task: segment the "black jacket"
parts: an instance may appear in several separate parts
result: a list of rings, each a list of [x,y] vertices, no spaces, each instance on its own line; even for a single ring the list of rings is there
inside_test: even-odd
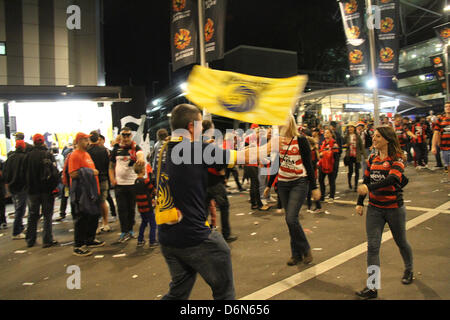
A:
[[[56,162],[52,154],[50,153],[45,145],[41,145],[39,146],[34,146],[32,150],[28,152],[25,161],[25,174],[26,178],[27,190],[28,194],[52,193],[53,187],[42,183],[42,174],[44,170],[44,159],[49,159],[56,167]]]
[[[5,164],[3,172],[4,179],[6,184],[8,184],[9,189],[12,194],[16,194],[21,192],[25,190],[26,184],[25,167],[24,167],[27,154],[23,149],[19,148],[14,151],[9,153],[8,154],[8,158]]]

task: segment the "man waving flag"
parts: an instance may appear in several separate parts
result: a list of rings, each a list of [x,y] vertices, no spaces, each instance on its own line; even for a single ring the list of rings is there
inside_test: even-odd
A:
[[[189,76],[186,93],[188,99],[195,103],[198,107],[207,109],[210,113],[230,118],[252,123],[258,123],[262,125],[284,125],[289,114],[295,105],[299,96],[303,91],[308,79],[306,75],[280,79],[268,78],[252,76],[231,72],[215,70],[199,66],[195,66]]]

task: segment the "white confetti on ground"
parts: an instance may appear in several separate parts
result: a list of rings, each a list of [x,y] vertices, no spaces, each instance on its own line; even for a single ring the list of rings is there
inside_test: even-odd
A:
[[[258,225],[260,223],[258,222],[254,222],[254,225]]]
[[[30,282],[26,282],[22,284],[24,285],[22,286],[31,286],[35,284]]]
[[[274,236],[273,241],[278,242],[279,240],[279,239],[275,237]]]
[[[25,250],[18,250],[13,253],[19,254],[22,254],[28,251]]]
[[[251,236],[253,236],[257,234],[258,233],[255,232],[251,233]]]
[[[0,234],[0,238],[1,237],[5,234]]]
[[[236,214],[236,216],[242,216],[246,214],[243,213],[240,213]]]
[[[113,255],[113,258],[121,257],[125,257],[127,255],[125,253],[121,254]]]
[[[321,251],[324,249],[320,248],[314,248],[311,250],[316,251]]]
[[[138,277],[138,275],[133,275],[132,278],[134,279]]]
[[[104,258],[104,255],[97,255],[93,258],[98,259]]]
[[[404,200],[405,203],[413,202],[411,200]]]

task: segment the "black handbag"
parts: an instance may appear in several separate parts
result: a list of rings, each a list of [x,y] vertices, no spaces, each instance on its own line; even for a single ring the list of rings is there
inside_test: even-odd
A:
[[[350,156],[346,155],[344,158],[344,164],[345,166],[349,166],[350,162]]]

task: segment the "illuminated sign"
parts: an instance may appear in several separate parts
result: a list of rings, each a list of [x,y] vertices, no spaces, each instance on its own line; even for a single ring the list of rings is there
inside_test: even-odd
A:
[[[6,43],[4,42],[0,42],[0,55],[6,55]]]

